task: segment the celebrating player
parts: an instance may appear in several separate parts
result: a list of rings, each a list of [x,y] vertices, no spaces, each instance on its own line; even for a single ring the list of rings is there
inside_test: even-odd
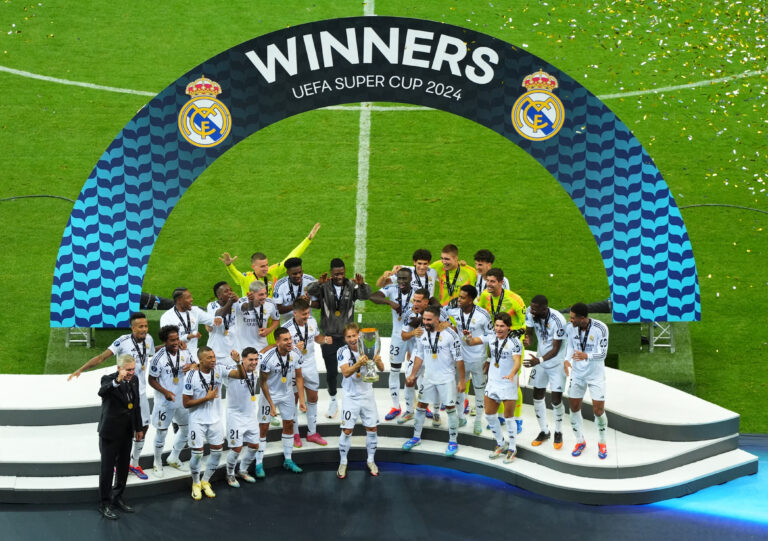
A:
[[[337,478],[344,479],[346,475],[351,436],[356,420],[360,417],[362,424],[365,428],[366,432],[367,466],[372,476],[378,476],[379,470],[374,460],[377,443],[378,412],[372,383],[363,381],[361,374],[361,368],[370,361],[366,355],[358,353],[359,326],[355,323],[350,323],[345,326],[345,339],[346,345],[338,350],[338,367],[343,376],[342,385],[343,393],[341,426],[342,430],[339,442],[340,464],[337,471]],[[380,356],[376,355],[373,360],[379,370],[383,372],[384,366]]]
[[[497,445],[488,457],[494,459],[505,453],[504,463],[512,462],[516,454],[516,429],[511,420],[518,391],[518,376],[521,366],[522,345],[519,338],[524,331],[511,329],[512,322],[508,313],[502,312],[494,317],[494,332],[478,338],[468,334],[468,343],[472,345],[485,344],[489,346],[491,355],[488,370],[488,381],[485,391],[485,410],[486,416]],[[505,443],[497,415],[500,403],[504,403],[504,414],[507,420],[506,425],[508,439]]]
[[[550,388],[555,424],[555,431],[553,444],[555,449],[560,449],[563,443],[562,424],[564,409],[562,398],[566,378],[563,363],[565,357],[566,347],[562,345],[566,332],[566,323],[562,313],[548,309],[548,298],[542,295],[535,295],[526,311],[526,335],[524,341],[525,347],[529,347],[535,334],[537,341],[537,355],[524,360],[525,367],[532,367],[530,378],[533,385],[533,405],[540,428],[540,432],[536,439],[531,442],[532,446],[539,446],[550,437],[546,414],[545,395],[548,384]]]
[[[187,441],[188,423],[188,413],[182,404],[183,374],[197,367],[188,350],[180,349],[179,328],[174,325],[161,327],[158,338],[165,344],[155,355],[150,363],[148,382],[155,392],[151,421],[156,430],[153,470],[154,477],[163,477],[162,453],[165,445],[168,427],[175,421],[178,428],[172,451],[167,459],[167,465],[183,471],[186,469],[182,463],[179,456]]]
[[[260,429],[260,445],[257,454],[257,465],[262,463],[270,417],[277,406],[282,416],[282,443],[284,458],[283,468],[296,473],[304,471],[292,460],[294,411],[297,397],[301,412],[307,411],[304,399],[305,392],[301,365],[302,361],[302,352],[293,345],[290,331],[285,328],[278,328],[275,332],[275,345],[262,352],[259,356],[261,394],[259,401]],[[294,383],[298,391],[294,394]]]
[[[131,455],[129,471],[141,479],[149,479],[139,464],[140,455],[144,445],[144,439],[150,420],[150,410],[146,392],[146,377],[149,361],[155,354],[154,340],[148,333],[148,323],[145,314],[137,312],[130,315],[131,333],[121,336],[116,340],[103,352],[90,360],[68,377],[68,381],[78,377],[85,371],[100,364],[107,359],[113,356],[118,357],[125,354],[131,355],[135,361],[135,370],[134,377],[138,379],[139,387],[139,400],[142,426],[141,439],[135,432]]]
[[[288,275],[279,279],[276,284],[273,297],[277,306],[279,312],[282,316],[284,321],[290,319],[294,303],[297,299],[302,298],[308,302],[312,302],[309,296],[306,292],[306,286],[316,280],[313,276],[304,273],[301,259],[297,257],[286,259],[285,266]]]
[[[227,478],[228,485],[237,489],[240,485],[236,478],[235,473],[238,458],[245,442],[246,450],[245,454],[240,463],[239,470],[236,475],[248,483],[254,483],[255,479],[248,472],[250,464],[254,462],[259,447],[260,435],[257,398],[258,380],[256,369],[258,365],[258,353],[254,348],[248,347],[242,351],[242,366],[245,372],[245,378],[232,379],[227,377],[222,380],[228,387],[226,423],[229,449],[226,462]],[[233,353],[232,358],[236,362],[228,366],[228,371],[237,370],[237,356]]]
[[[492,268],[495,261],[495,255],[490,250],[482,249],[477,251],[474,255],[475,268],[477,275],[475,286],[479,294],[485,290],[487,284],[486,281],[486,273]],[[504,277],[502,285],[503,289],[509,289],[509,283],[506,277]]]
[[[275,301],[267,297],[267,287],[260,281],[254,281],[248,286],[249,290],[246,298],[241,298],[236,304],[238,339],[239,344],[244,347],[253,347],[259,352],[268,346],[268,337],[279,325],[279,315]]]
[[[266,255],[261,252],[254,253],[251,257],[251,264],[252,272],[242,273],[235,267],[234,262],[239,256],[232,257],[228,252],[224,252],[219,258],[225,265],[229,274],[241,290],[241,295],[246,297],[249,284],[255,280],[261,281],[266,286],[267,296],[271,297],[276,282],[286,271],[285,263],[287,259],[301,256],[312,241],[320,227],[320,223],[316,223],[306,238],[295,248],[280,263],[270,266]]]
[[[576,441],[572,455],[576,457],[581,455],[586,446],[582,431],[583,423],[581,408],[583,397],[588,386],[592,401],[592,405],[598,432],[598,457],[604,460],[607,456],[606,437],[608,422],[605,412],[605,396],[606,388],[604,364],[608,349],[609,335],[608,327],[600,321],[588,317],[588,309],[584,303],[575,303],[570,310],[570,325],[566,331],[566,350],[564,366],[566,374],[572,371],[569,390],[570,418]]]
[[[207,345],[213,349],[218,362],[224,363],[229,357],[231,351],[237,346],[236,341],[237,330],[236,325],[237,320],[235,314],[238,297],[232,290],[228,283],[224,281],[219,281],[212,287],[216,299],[208,304],[207,311],[210,317],[221,317],[223,325],[215,326],[206,326],[209,333]]]
[[[224,440],[220,414],[221,408],[219,390],[225,378],[244,379],[246,375],[241,363],[239,354],[233,350],[232,357],[236,363],[235,370],[216,363],[215,354],[211,348],[204,346],[198,349],[199,369],[188,373],[185,379],[183,394],[183,405],[189,412],[189,446],[191,450],[190,468],[192,476],[192,498],[199,501],[202,497],[201,492],[212,499],[216,496],[210,485],[210,479],[218,467]],[[200,473],[203,452],[203,445],[207,442],[209,446],[209,455],[205,470],[201,480]]]
[[[484,309],[474,304],[478,291],[474,286],[468,284],[461,287],[457,308],[448,308],[448,314],[455,323],[456,330],[461,338],[461,350],[466,370],[472,379],[475,395],[476,418],[474,424],[474,434],[482,434],[482,420],[484,408],[484,393],[486,382],[485,368],[487,347],[483,344],[471,345],[467,342],[468,336],[481,337],[490,332],[493,326],[489,313]],[[466,422],[463,406],[465,397],[464,389],[460,390],[457,401],[459,408],[459,426],[464,426]]]
[[[437,331],[441,309],[429,305],[424,311],[423,322],[425,330],[418,339],[413,370],[408,379],[412,385],[423,363],[425,367],[422,385],[420,384],[414,424],[414,436],[403,444],[403,450],[409,450],[421,443],[421,433],[425,418],[428,403],[444,404],[448,418],[449,440],[446,456],[454,456],[458,450],[457,436],[458,428],[458,419],[456,411],[456,399],[458,390],[463,390],[465,386],[465,372],[458,335],[449,327],[441,331]],[[457,387],[455,373],[458,369],[459,374]]]
[[[385,420],[390,421],[401,414],[399,398],[400,390],[400,370],[406,354],[406,344],[401,335],[403,323],[403,316],[411,306],[411,298],[413,294],[412,283],[412,271],[406,267],[397,270],[397,285],[390,284],[371,295],[370,301],[376,304],[389,304],[392,309],[392,330],[390,348],[390,371],[388,383],[393,405],[391,410],[385,415]]]
[[[301,369],[306,397],[307,434],[306,441],[327,446],[327,442],[317,432],[317,408],[319,380],[315,354],[315,343],[324,344],[332,343],[332,339],[320,334],[317,322],[311,315],[309,303],[306,297],[298,297],[293,304],[293,317],[282,326],[289,331],[294,346],[301,351],[302,357]],[[298,412],[295,408],[293,428],[294,447],[302,447],[298,426]]]
[[[196,358],[198,340],[203,335],[197,330],[200,323],[210,326],[222,325],[223,319],[219,316],[212,316],[200,308],[192,304],[194,300],[189,290],[185,288],[177,288],[173,293],[173,298],[175,305],[161,316],[160,323],[160,328],[170,325],[178,326],[181,349],[188,349],[193,359]]]
[[[467,266],[460,266],[458,258],[459,250],[454,244],[447,244],[441,251],[441,260],[433,263],[429,266],[437,271],[438,275],[438,286],[435,295],[441,306],[446,306],[452,300],[458,297],[461,286],[468,284],[474,284],[476,280],[476,272],[474,268]]]
[[[385,271],[383,275],[377,280],[376,285],[379,289],[390,283],[397,284],[397,272],[401,269],[410,269],[412,273],[411,287],[413,290],[422,289],[428,290],[430,299],[434,295],[435,285],[438,282],[437,271],[430,267],[432,256],[430,251],[426,249],[417,249],[412,255],[413,266],[405,266],[395,265],[391,271]]]

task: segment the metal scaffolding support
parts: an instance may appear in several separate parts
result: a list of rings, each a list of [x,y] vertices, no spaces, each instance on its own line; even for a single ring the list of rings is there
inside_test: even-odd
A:
[[[67,332],[65,342],[65,347],[69,348],[71,344],[85,344],[87,348],[91,348],[94,341],[94,333],[93,328],[84,328],[72,327],[67,329]]]
[[[648,325],[649,352],[653,352],[655,348],[669,348],[671,353],[675,353],[675,341],[671,322],[656,322],[649,322]]]

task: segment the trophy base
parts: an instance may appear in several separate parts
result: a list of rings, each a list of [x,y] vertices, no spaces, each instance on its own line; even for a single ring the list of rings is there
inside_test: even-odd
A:
[[[378,382],[380,378],[379,378],[378,374],[374,376],[366,376],[362,378],[362,381],[368,383],[374,383]]]

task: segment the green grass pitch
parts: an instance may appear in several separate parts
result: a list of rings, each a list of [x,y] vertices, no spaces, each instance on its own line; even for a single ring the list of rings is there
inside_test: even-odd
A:
[[[648,149],[680,205],[721,204],[758,209],[763,213],[728,207],[683,208],[701,282],[702,321],[688,326],[697,395],[740,413],[744,432],[768,432],[762,401],[767,391],[768,239],[766,70],[767,11],[763,1],[519,1],[406,2],[376,1],[376,14],[430,19],[475,29],[515,44],[553,63],[601,96],[710,81],[744,74],[748,76],[704,86],[604,99]],[[535,161],[508,141],[466,120],[436,111],[372,112],[367,273],[370,282],[394,263],[407,262],[413,249],[426,245],[437,255],[442,244],[454,241],[468,260],[478,248],[490,248],[524,299],[544,292],[555,307],[605,298],[609,292],[596,244],[569,197]],[[323,273],[331,256],[343,257],[351,268],[354,252],[359,113],[321,110],[290,118],[256,134],[224,155],[197,180],[173,212],[155,245],[143,289],[166,296],[177,285],[190,287],[199,305],[211,298],[211,284],[227,277],[217,256],[226,249],[244,260],[258,248],[278,260],[319,220],[324,226],[304,258],[307,272]],[[156,93],[191,67],[240,42],[291,25],[330,18],[363,15],[363,2],[233,1],[225,3],[147,2],[115,3],[5,0],[0,6],[0,66],[68,80]],[[2,168],[0,199],[29,194],[52,194],[75,199],[102,151],[148,98],[38,80],[0,71],[0,155]],[[0,315],[0,373],[43,373],[48,349],[50,289],[57,250],[72,204],[55,198],[0,201],[2,311]],[[367,305],[366,318],[386,319],[386,310]],[[67,362],[49,365],[49,370],[67,371]],[[663,378],[663,366],[652,369]]]

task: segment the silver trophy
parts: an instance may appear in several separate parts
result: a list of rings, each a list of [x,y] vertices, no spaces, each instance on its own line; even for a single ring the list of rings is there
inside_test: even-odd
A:
[[[369,383],[376,383],[379,379],[379,375],[377,371],[374,359],[380,353],[381,343],[378,330],[374,328],[365,328],[360,331],[358,342],[358,351],[360,355],[364,355],[368,358],[368,362],[361,368],[361,376],[363,381]]]

